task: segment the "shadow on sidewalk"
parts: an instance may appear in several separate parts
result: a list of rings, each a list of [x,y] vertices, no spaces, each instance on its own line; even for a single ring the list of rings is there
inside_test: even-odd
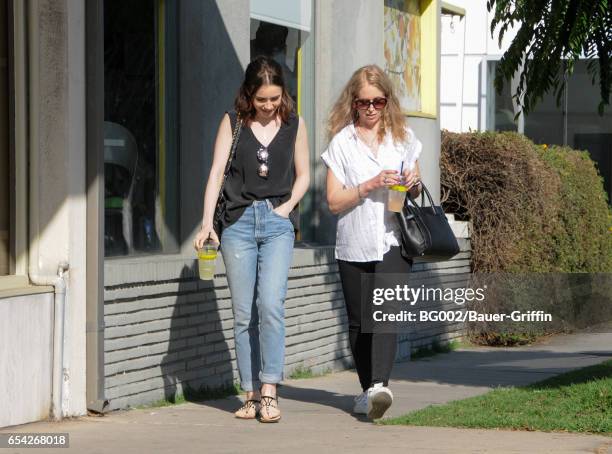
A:
[[[555,351],[554,348],[561,348],[558,344],[553,348],[547,350],[545,344],[511,348],[475,347],[411,361],[403,361],[395,364],[392,376],[392,381],[399,382],[433,383],[450,385],[484,387],[510,386],[528,384],[575,369],[612,359],[612,351],[607,347],[612,340],[612,333],[604,334],[605,338],[597,345],[590,345],[583,349],[577,345],[569,351]],[[284,382],[278,389],[279,398],[334,408],[351,415],[358,420],[368,421],[365,417],[352,415],[353,401],[354,396],[340,393],[319,388],[295,386]],[[209,400],[199,403],[229,412],[234,411],[242,402],[237,396],[219,400]],[[357,386],[357,376],[353,378]],[[333,379],[333,374],[328,377]]]
[[[507,386],[527,384],[575,369],[612,359],[612,351],[607,347],[612,341],[612,333],[602,338],[601,349],[594,347],[572,351],[544,350],[541,345],[515,348],[478,348],[455,351],[413,361],[396,362],[391,379],[397,381],[431,382],[440,384],[470,386]]]
[[[315,404],[322,405],[334,408],[350,414],[352,412],[354,396],[337,393],[320,389],[294,387],[290,385],[283,384],[278,386],[279,405],[282,411],[283,404],[283,400],[289,400],[311,404]],[[190,400],[191,403],[197,404],[213,408],[227,412],[231,415],[234,411],[242,405],[242,400],[237,396],[230,396],[222,399],[206,400]]]
[[[294,387],[283,383],[278,389],[278,393],[280,398],[314,404],[329,406],[346,412],[351,413],[353,406],[353,400],[354,396],[342,394],[321,389],[300,387]]]
[[[532,383],[573,370],[600,363],[608,359],[612,359],[612,352],[608,347],[612,342],[612,332],[605,335],[597,345],[590,345],[583,350],[576,345],[575,351],[562,351],[546,350],[544,345],[537,345],[515,348],[477,348],[461,350],[412,361],[403,361],[395,364],[391,379],[396,382],[432,383],[449,385],[483,387],[518,386]],[[354,396],[316,388],[298,387],[285,384],[279,387],[279,397],[287,399],[332,407],[351,414]],[[357,419],[367,421],[367,419],[352,415]],[[561,348],[558,343],[554,348]]]

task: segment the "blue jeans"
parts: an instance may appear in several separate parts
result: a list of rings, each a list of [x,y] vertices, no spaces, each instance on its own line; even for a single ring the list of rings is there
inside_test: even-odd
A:
[[[234,334],[236,355],[242,389],[246,391],[258,390],[262,383],[277,384],[283,379],[285,340],[284,303],[287,290],[288,274],[292,258],[295,235],[291,221],[273,212],[271,203],[265,200],[253,202],[236,222],[223,231],[221,241],[221,249],[226,268],[226,272],[231,295],[234,317]]]

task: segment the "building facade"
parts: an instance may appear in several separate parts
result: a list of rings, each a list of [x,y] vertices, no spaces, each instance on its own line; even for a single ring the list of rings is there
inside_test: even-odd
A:
[[[319,157],[327,143],[325,123],[331,105],[356,67],[375,62],[393,72],[387,48],[401,56],[403,47],[390,35],[406,17],[421,27],[415,62],[421,69],[406,99],[415,104],[405,109],[414,130],[426,147],[420,162],[423,178],[437,201],[439,197],[439,115],[440,3],[436,0],[414,2],[414,10],[405,10],[394,1],[302,0],[287,2],[257,0],[94,0],[80,3],[69,0],[8,0],[0,10],[0,267],[0,393],[8,403],[0,411],[0,426],[122,408],[168,398],[191,389],[223,387],[236,381],[231,306],[222,261],[213,282],[199,281],[191,242],[200,222],[203,191],[212,158],[212,146],[222,114],[230,108],[249,59],[264,52],[282,64],[291,94],[309,128],[312,175],[311,191],[300,205],[301,227],[291,270],[287,303],[287,374],[300,365],[318,371],[351,367],[341,289],[333,253],[335,221],[325,206],[325,168]],[[464,226],[455,224],[463,252],[446,264],[416,264],[415,271],[469,272],[469,242]],[[437,330],[401,339],[400,357],[408,357],[411,348],[460,335],[461,326],[441,326]],[[412,66],[407,59],[397,68],[405,73]]]

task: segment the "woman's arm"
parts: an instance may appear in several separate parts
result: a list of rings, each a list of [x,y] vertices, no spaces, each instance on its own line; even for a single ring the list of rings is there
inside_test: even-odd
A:
[[[273,210],[284,217],[288,217],[291,212],[303,197],[308,189],[310,182],[310,174],[309,153],[307,132],[305,124],[300,116],[295,146],[294,161],[296,174],[296,178],[293,185],[290,199],[285,202]]]
[[[362,198],[364,198],[372,191],[378,188],[391,186],[399,183],[399,176],[397,170],[384,170],[371,179],[364,182],[353,188],[348,188],[342,184],[334,174],[332,170],[328,168],[327,175],[327,198],[329,209],[333,214],[337,214],[347,210],[359,204]]]
[[[219,193],[232,142],[232,130],[229,115],[225,114],[220,124],[214,146],[213,160],[206,186],[203,205],[203,213],[200,231],[198,232],[194,241],[194,248],[200,249],[210,234],[211,238],[219,243],[219,238],[213,227],[213,219]]]

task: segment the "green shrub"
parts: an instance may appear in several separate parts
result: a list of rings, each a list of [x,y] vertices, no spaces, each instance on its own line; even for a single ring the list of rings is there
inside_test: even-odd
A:
[[[469,133],[457,134],[444,131],[442,137],[441,170],[442,200],[445,210],[471,222],[472,270],[476,272],[612,272],[612,213],[608,205],[601,178],[587,153],[560,147],[547,147],[537,146],[523,135],[512,133]]]
[[[587,152],[573,150],[567,147],[538,146],[525,137],[515,133],[471,133],[457,134],[444,131],[442,135],[441,170],[442,203],[446,211],[471,222],[472,273],[512,273],[506,279],[497,274],[498,287],[489,289],[488,297],[477,309],[482,312],[499,313],[509,308],[523,310],[551,310],[559,323],[468,324],[470,340],[491,345],[507,345],[528,342],[536,335],[589,326],[612,319],[612,280],[608,274],[612,272],[612,215],[603,186],[602,179]]]
[[[561,183],[560,192],[561,207],[557,217],[558,227],[555,242],[560,246],[555,249],[554,261],[557,269],[566,272],[587,272],[592,273],[612,271],[612,233],[610,229],[612,222],[612,214],[607,203],[607,197],[603,187],[603,181],[588,153],[584,151],[577,151],[570,148],[554,146],[546,149],[540,148],[540,154],[543,160],[559,175]]]

